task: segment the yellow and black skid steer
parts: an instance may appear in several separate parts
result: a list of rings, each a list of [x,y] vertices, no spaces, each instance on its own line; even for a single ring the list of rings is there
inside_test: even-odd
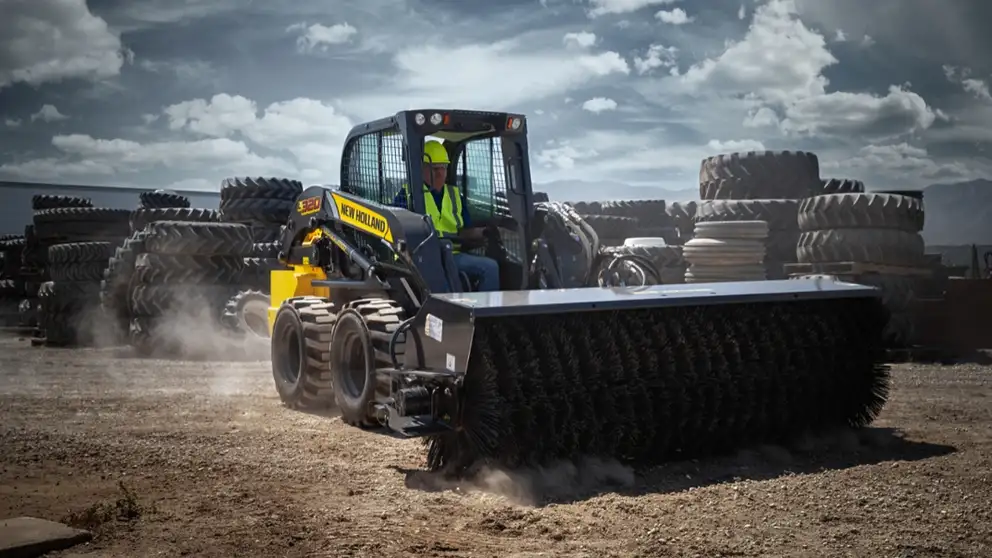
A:
[[[356,127],[345,141],[338,187],[309,187],[301,195],[283,233],[280,258],[289,269],[272,271],[269,317],[274,383],[288,407],[337,407],[344,422],[400,436],[425,438],[429,468],[458,472],[484,461],[514,468],[585,456],[610,457],[636,465],[729,451],[747,445],[780,442],[837,427],[859,427],[871,423],[886,401],[888,382],[881,335],[887,318],[878,290],[848,283],[798,280],[626,287],[604,286],[590,277],[592,253],[535,200],[530,178],[526,118],[517,114],[455,110],[410,110]],[[473,279],[456,268],[453,239],[439,233],[426,214],[426,195],[398,196],[406,184],[423,182],[424,141],[440,139],[448,154],[449,196],[459,196],[482,235],[458,238],[460,248],[498,261],[501,290],[479,293]]]

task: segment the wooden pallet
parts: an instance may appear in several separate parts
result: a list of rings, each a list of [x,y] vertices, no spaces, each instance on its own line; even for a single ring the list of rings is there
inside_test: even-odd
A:
[[[928,277],[933,275],[933,270],[929,268],[894,266],[860,262],[836,262],[834,263],[819,263],[815,264],[803,263],[790,263],[783,266],[786,274],[791,277],[814,274],[821,274],[853,277],[861,275],[871,274]]]

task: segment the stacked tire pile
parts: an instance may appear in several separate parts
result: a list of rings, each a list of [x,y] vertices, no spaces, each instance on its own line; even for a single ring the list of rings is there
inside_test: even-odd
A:
[[[766,243],[769,233],[768,223],[762,221],[719,221],[696,223],[695,237],[684,245],[684,256],[689,265],[685,275],[685,283],[701,283],[735,281],[759,281],[765,279],[766,272],[765,267]]]
[[[765,274],[766,279],[786,279],[784,264],[797,262],[796,247],[799,236],[798,211],[800,200],[815,194],[825,188],[819,176],[819,164],[817,156],[811,152],[776,151],[721,154],[704,159],[701,164],[699,189],[701,200],[695,215],[697,235],[700,223],[765,220],[769,229],[766,243]],[[728,253],[727,258],[734,259],[734,254]]]
[[[38,290],[39,306],[39,336],[36,343],[59,346],[93,343],[103,336],[99,293],[103,271],[107,266],[114,246],[121,244],[128,234],[129,210],[93,207],[90,199],[62,196],[42,196],[33,197],[33,243],[25,248],[25,261],[43,263],[43,282]]]
[[[659,279],[662,284],[682,283],[687,265],[682,255],[680,228],[670,213],[665,200],[624,200],[626,201],[578,202],[571,204],[573,208],[585,222],[595,230],[602,246],[609,255],[633,256],[647,259],[659,273]]]
[[[254,244],[244,260],[244,268],[241,279],[242,290],[229,300],[222,316],[223,325],[237,332],[267,336],[266,313],[268,307],[271,271],[286,268],[278,259],[280,234],[303,190],[303,185],[299,181],[280,178],[246,178],[238,177],[222,180],[220,208],[222,221],[243,224],[250,227]]]
[[[39,293],[46,276],[45,265],[47,258],[47,250],[42,248],[35,232],[33,223],[25,226],[24,241],[20,257],[21,264],[20,275],[24,282],[25,298],[21,301],[19,309],[20,315],[20,326],[26,328],[34,328],[34,335],[37,339],[43,336],[40,327],[41,314]]]
[[[814,264],[849,262],[873,264],[906,268],[926,267],[925,244],[920,232],[923,228],[925,215],[922,199],[897,194],[850,193],[815,196],[803,201],[799,208],[798,221],[802,233],[798,244],[797,253],[799,262]],[[913,299],[916,280],[911,276],[892,274],[858,275],[857,282],[879,287],[891,314],[888,330],[889,343],[896,347],[908,344],[913,336],[913,321],[909,309]]]
[[[865,193],[865,188],[863,182],[859,180],[835,178],[829,178],[825,179],[821,179],[821,187],[814,195],[819,195],[843,193]]]
[[[38,286],[34,285],[34,293],[29,295],[30,289],[26,285],[22,272],[22,255],[25,244],[25,239],[23,235],[2,235],[0,239],[0,326],[7,327],[22,325],[27,325],[21,323],[21,303],[27,297],[36,297]]]
[[[132,319],[130,305],[133,290],[131,281],[138,256],[144,253],[144,229],[148,224],[160,221],[205,222],[220,222],[220,215],[218,211],[209,209],[191,208],[189,198],[166,191],[159,190],[140,193],[139,198],[142,204],[129,215],[129,236],[118,245],[103,272],[100,293],[100,298],[107,320],[122,341],[128,339]]]
[[[221,315],[228,301],[239,292],[245,257],[251,253],[254,245],[250,226],[234,223],[155,221],[143,228],[143,252],[136,256],[130,284],[130,343],[142,355],[216,356],[222,347],[216,346],[225,339],[218,335]]]

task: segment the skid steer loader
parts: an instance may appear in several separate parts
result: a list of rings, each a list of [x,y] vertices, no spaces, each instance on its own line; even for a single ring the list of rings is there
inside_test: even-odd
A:
[[[812,432],[870,423],[885,403],[889,379],[881,348],[886,315],[877,289],[853,284],[800,280],[630,287],[588,286],[589,249],[542,204],[535,204],[530,177],[526,119],[522,115],[458,110],[411,110],[355,127],[345,141],[338,188],[310,187],[302,193],[282,235],[280,259],[292,269],[272,271],[270,316],[272,372],[280,397],[290,408],[336,406],[344,422],[401,437],[423,437],[430,469],[459,473],[485,461],[513,467],[598,455],[640,465],[728,451],[744,445],[781,442]],[[423,196],[413,196],[410,209],[389,206],[404,184],[420,182],[425,138],[442,139],[451,161],[449,170],[475,223],[487,227],[486,243],[466,248],[498,260],[502,289],[498,292],[479,292],[455,266],[451,241],[440,236],[425,213]]]

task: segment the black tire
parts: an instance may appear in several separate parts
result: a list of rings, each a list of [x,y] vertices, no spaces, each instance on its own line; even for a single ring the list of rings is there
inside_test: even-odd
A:
[[[224,202],[249,198],[262,198],[295,201],[303,191],[303,186],[301,181],[282,178],[241,177],[223,179],[221,186],[220,197],[222,202],[221,209],[224,209]]]
[[[659,228],[672,226],[672,220],[667,211],[667,206],[665,200],[615,200],[599,202],[577,202],[571,205],[581,215],[604,215],[633,218],[638,220],[641,227],[655,227]]]
[[[250,227],[234,223],[195,223],[168,221],[151,222],[145,229],[147,235],[145,241],[146,252],[163,254],[186,255],[238,255],[243,256],[251,252],[253,244]]]
[[[48,263],[52,265],[89,262],[95,262],[106,263],[113,256],[114,246],[107,242],[76,242],[52,245],[48,249]]]
[[[277,258],[282,244],[278,242],[258,242],[256,241],[253,247],[250,257],[255,258]]]
[[[152,209],[140,208],[133,211],[130,216],[130,227],[133,232],[142,231],[148,223],[160,221],[210,222],[221,222],[221,217],[219,211],[210,209],[192,208],[158,208]]]
[[[797,244],[797,255],[799,263],[818,263],[855,262],[897,266],[914,267],[925,265],[924,242],[920,234],[890,229],[829,229],[802,233]]]
[[[361,313],[351,308],[346,308],[339,313],[333,331],[330,352],[330,363],[335,402],[341,414],[342,421],[353,426],[370,426],[374,424],[371,406],[374,400],[376,391],[375,358],[371,333]]]
[[[695,223],[721,221],[764,221],[768,223],[769,230],[798,230],[798,209],[800,204],[799,200],[785,199],[763,199],[729,200],[720,199],[703,201],[698,205],[694,219]]]
[[[190,199],[182,195],[157,190],[139,193],[139,199],[143,208],[190,208]]]
[[[248,290],[240,292],[229,300],[224,309],[221,318],[222,323],[231,330],[243,334],[266,338],[270,337],[268,326],[268,309],[270,305],[270,296],[263,292],[255,290]]]
[[[134,284],[131,292],[130,311],[132,316],[149,316],[153,317],[183,315],[195,315],[203,309],[213,309],[216,313],[211,317],[219,319],[219,311],[234,294],[239,290],[237,286],[228,285],[174,284],[154,285]]]
[[[236,222],[265,224],[269,223],[276,224],[282,224],[287,222],[296,202],[292,200],[271,199],[263,198],[238,198],[221,203],[221,215],[223,220],[227,222]]]
[[[858,180],[830,178],[821,180],[821,190],[817,193],[821,195],[845,193],[865,193],[865,188],[863,182]]]
[[[798,220],[800,228],[805,231],[841,228],[893,229],[915,233],[923,229],[925,218],[924,207],[922,201],[908,196],[871,193],[873,194],[836,194],[817,196],[803,200],[798,211]]]
[[[605,215],[585,215],[581,218],[595,230],[601,241],[618,239],[622,242],[623,239],[634,236],[639,226],[639,222],[635,219],[627,217],[621,217]]]
[[[755,152],[722,154],[706,158],[701,162],[699,179],[701,199],[801,199],[814,193],[821,188],[818,157],[814,153],[797,151]]]
[[[277,392],[284,405],[294,409],[316,409],[330,407],[334,397],[330,364],[330,346],[337,315],[333,303],[318,297],[304,296],[287,299],[278,310],[273,327],[271,341],[271,358],[273,377]]]
[[[64,207],[35,211],[34,218],[35,233],[40,240],[58,240],[79,241],[104,239],[114,237],[127,237],[129,233],[129,221],[130,211],[122,209],[87,207]]]
[[[239,283],[245,266],[245,259],[240,256],[206,256],[145,253],[136,257],[134,277],[138,283],[146,285],[157,285],[177,283],[226,285]]]
[[[50,264],[48,268],[49,277],[54,281],[59,282],[100,282],[103,278],[105,269],[107,264],[105,262],[97,261],[95,262],[79,262],[56,264]]]
[[[270,286],[271,271],[288,269],[288,267],[282,263],[276,258],[243,258],[243,269],[240,277],[240,281],[243,285],[269,292]]]
[[[92,199],[71,196],[55,195],[34,195],[32,198],[32,210],[35,211],[47,209],[78,207],[93,207]]]

